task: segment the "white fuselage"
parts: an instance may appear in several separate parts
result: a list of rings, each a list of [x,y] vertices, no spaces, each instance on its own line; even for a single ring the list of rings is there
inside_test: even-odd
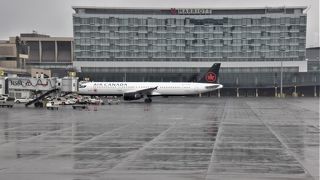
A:
[[[80,85],[79,90],[79,94],[92,95],[116,95],[121,96],[127,93],[133,93],[142,90],[150,88],[155,88],[150,95],[153,96],[171,96],[169,95],[175,96],[175,95],[179,96],[196,94],[209,92],[215,90],[220,89],[224,86],[220,84],[204,83],[192,83],[160,82],[88,82]]]

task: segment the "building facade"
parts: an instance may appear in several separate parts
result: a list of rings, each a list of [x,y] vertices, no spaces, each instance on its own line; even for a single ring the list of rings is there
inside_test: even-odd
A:
[[[308,62],[308,72],[320,72],[320,47],[314,47],[310,48],[307,48],[306,51],[306,59]]]
[[[28,51],[29,57],[25,64],[27,68],[36,68],[49,69],[52,71],[52,75],[61,77],[67,75],[68,69],[72,69],[72,63],[74,58],[73,49],[74,45],[73,44],[73,38],[69,37],[50,37],[49,35],[45,35],[34,33],[26,33],[20,35],[20,42],[28,47]]]
[[[13,68],[17,68],[17,64],[16,60],[17,54],[17,50],[14,38],[10,38],[8,41],[4,40],[0,41],[0,67]]]
[[[281,66],[285,74],[284,82],[292,83],[293,74],[307,72],[306,49],[306,21],[307,15],[303,12],[306,7],[259,8],[235,9],[212,9],[208,8],[196,9],[168,8],[169,9],[123,8],[74,7],[75,11],[73,15],[74,40],[75,44],[75,56],[74,65],[83,76],[87,76],[94,80],[113,81],[188,81],[191,77],[199,75],[214,63],[221,62],[221,74],[220,81],[231,87],[240,86],[244,87],[255,86],[265,86],[272,87],[279,84]]]
[[[22,46],[18,47],[17,44],[19,37],[10,37],[9,40],[1,40],[0,43],[0,77],[2,73],[3,74],[7,76],[29,76],[30,74],[27,69],[24,68],[24,63],[28,57],[27,47],[26,46]]]

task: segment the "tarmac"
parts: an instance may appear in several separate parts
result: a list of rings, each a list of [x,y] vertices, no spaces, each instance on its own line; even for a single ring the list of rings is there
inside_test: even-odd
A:
[[[319,180],[319,98],[288,98],[284,99],[274,98],[181,98],[154,98],[152,104],[146,104],[141,101],[137,102],[124,102],[117,105],[90,106],[88,110],[74,110],[69,106],[62,107],[58,110],[53,110],[26,108],[22,105],[18,105],[11,109],[0,108],[0,180],[33,180],[37,179],[54,180],[164,180],[212,180],[239,179],[243,180],[260,179],[286,180],[293,179],[302,179]]]

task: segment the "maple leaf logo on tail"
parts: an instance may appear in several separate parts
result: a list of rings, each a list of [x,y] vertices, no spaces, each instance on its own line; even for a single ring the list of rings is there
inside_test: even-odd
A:
[[[211,68],[209,68],[207,72],[203,74],[201,79],[197,82],[204,83],[216,83],[218,79],[219,75],[219,71],[221,63],[217,63],[213,64]]]
[[[216,80],[216,74],[212,72],[208,72],[206,75],[206,81],[209,82],[215,82]]]

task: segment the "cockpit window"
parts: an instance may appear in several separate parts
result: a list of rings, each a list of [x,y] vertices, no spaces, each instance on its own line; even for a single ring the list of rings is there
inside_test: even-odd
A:
[[[79,88],[85,88],[87,86],[85,85],[80,85]]]

